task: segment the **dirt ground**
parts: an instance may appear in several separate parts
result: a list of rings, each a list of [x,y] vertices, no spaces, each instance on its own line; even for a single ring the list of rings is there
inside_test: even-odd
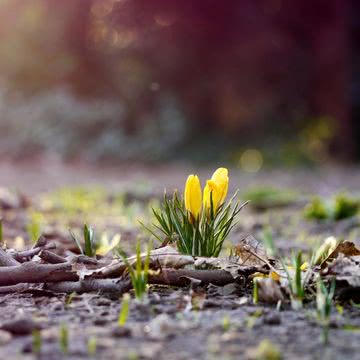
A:
[[[74,295],[70,302],[66,294],[57,294],[41,289],[0,296],[0,359],[145,359],[266,359],[255,353],[261,340],[268,339],[280,350],[283,359],[360,359],[360,310],[348,304],[343,305],[343,313],[334,307],[332,313],[329,345],[325,346],[320,341],[321,329],[316,320],[314,303],[306,304],[302,311],[294,312],[286,303],[280,312],[270,305],[252,305],[251,291],[240,286],[226,286],[222,288],[211,285],[206,289],[206,295],[202,309],[188,311],[185,306],[190,290],[186,288],[151,287],[148,306],[132,302],[129,317],[125,328],[119,328],[117,322],[121,305],[120,300],[97,294]],[[360,169],[353,167],[329,167],[320,169],[291,169],[265,170],[256,174],[244,174],[234,168],[231,172],[231,187],[242,190],[253,186],[266,185],[295,189],[301,193],[300,200],[285,207],[273,207],[260,211],[248,207],[241,215],[239,223],[231,240],[235,242],[244,233],[250,233],[258,237],[265,226],[271,225],[278,248],[287,254],[294,249],[310,250],[316,241],[331,235],[350,239],[360,246],[360,220],[358,216],[335,223],[311,222],[303,218],[303,205],[311,194],[329,195],[345,190],[357,196],[360,191]],[[66,186],[90,186],[99,185],[111,192],[130,192],[136,186],[156,196],[162,195],[164,186],[168,189],[181,188],[188,173],[195,170],[186,164],[154,166],[127,165],[119,166],[100,166],[77,164],[64,164],[48,160],[35,163],[0,163],[0,187],[18,189],[36,204],[42,194]],[[5,229],[9,234],[24,233],[25,216],[20,209],[17,222],[10,222],[15,229]],[[59,341],[61,328],[65,323],[70,337],[67,352],[62,351]],[[41,354],[33,354],[33,329],[41,329]],[[210,176],[211,170],[204,168],[197,172],[203,177]],[[109,221],[109,227],[116,227],[118,219],[113,216]],[[131,213],[130,227],[135,218]],[[127,241],[132,241],[131,232]]]

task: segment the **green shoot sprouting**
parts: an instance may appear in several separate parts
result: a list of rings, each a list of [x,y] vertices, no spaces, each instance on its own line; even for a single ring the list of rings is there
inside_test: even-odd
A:
[[[97,338],[95,336],[91,336],[88,340],[87,342],[87,346],[88,354],[90,357],[94,357],[96,355],[97,345]]]
[[[95,247],[96,247],[94,239],[94,231],[92,227],[85,224],[83,229],[84,243],[84,247],[82,246],[80,242],[72,231],[70,229],[70,234],[72,238],[76,244],[81,254],[84,255],[91,257],[94,257],[96,252]]]
[[[225,332],[229,331],[231,326],[231,322],[230,319],[228,315],[225,315],[222,320],[222,328],[224,332]]]
[[[259,291],[258,284],[256,276],[253,280],[253,302],[255,305],[258,304],[259,295]]]
[[[85,255],[91,257],[92,257],[95,255],[94,248],[94,232],[92,228],[86,224],[85,224],[83,229],[85,245]]]
[[[127,293],[123,295],[122,304],[121,310],[119,315],[118,322],[119,327],[121,327],[125,326],[126,323],[128,318],[129,312],[130,295]]]
[[[27,223],[26,228],[29,239],[34,243],[38,240],[41,234],[41,223],[42,217],[43,216],[38,213],[32,213],[30,217],[30,221]]]
[[[122,250],[118,248],[118,253],[122,258],[126,265],[129,273],[136,298],[141,301],[143,300],[147,293],[148,287],[148,279],[150,259],[150,254],[152,246],[150,242],[147,248],[146,258],[142,260],[140,244],[138,240],[136,248],[136,260],[135,264],[131,264]]]
[[[68,294],[65,299],[65,309],[69,308],[70,304],[71,304],[73,299],[76,294],[76,292],[71,292],[73,293]]]
[[[32,331],[32,352],[35,354],[40,354],[42,345],[41,332],[39,329],[36,329]]]
[[[69,342],[69,335],[68,328],[66,324],[62,324],[60,328],[59,338],[59,342],[60,348],[63,353],[64,354],[68,354]]]
[[[292,263],[293,271],[288,268],[285,263],[284,259],[278,255],[278,251],[274,244],[273,237],[271,231],[268,229],[264,231],[263,240],[264,245],[269,255],[274,257],[278,257],[281,264],[288,280],[291,300],[291,303],[294,310],[302,309],[302,303],[305,297],[305,286],[307,282],[308,276],[302,277],[302,251],[292,255]]]
[[[330,318],[331,312],[332,302],[335,292],[335,280],[332,281],[329,291],[326,287],[320,277],[317,282],[317,292],[316,296],[317,312],[318,319],[322,327],[322,340],[325,345],[328,343],[328,338]]]
[[[302,265],[302,252],[300,251],[296,254],[292,254],[292,265],[294,269],[294,274],[292,277],[289,271],[286,271],[289,283],[290,284],[291,302],[293,309],[296,310],[302,308],[302,303],[305,297],[305,281],[303,281],[301,273],[302,273],[301,267]]]

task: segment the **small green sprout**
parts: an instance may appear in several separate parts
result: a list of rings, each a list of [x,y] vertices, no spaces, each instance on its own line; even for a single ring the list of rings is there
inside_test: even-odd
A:
[[[86,224],[84,226],[83,233],[84,231],[85,250],[85,255],[87,256],[92,257],[95,255],[94,248],[94,232],[92,228]]]
[[[259,300],[259,291],[258,284],[256,276],[253,280],[253,302],[255,305],[258,304]]]
[[[94,257],[96,252],[96,247],[94,239],[94,231],[92,227],[85,224],[83,228],[84,242],[84,249],[83,247],[78,239],[72,231],[70,229],[70,234],[72,238],[76,244],[81,254],[91,257]]]
[[[59,339],[59,343],[61,351],[65,354],[68,354],[69,342],[69,335],[68,328],[66,324],[62,324],[60,328]]]
[[[30,217],[30,220],[26,226],[27,233],[30,240],[34,243],[38,240],[41,235],[41,229],[42,215],[38,213],[32,213]]]
[[[222,320],[222,327],[224,332],[230,331],[229,330],[231,326],[231,322],[230,319],[228,315],[225,315]]]
[[[121,311],[120,312],[118,320],[118,325],[121,327],[125,326],[126,323],[128,318],[129,312],[130,295],[127,293],[123,295]]]
[[[306,276],[303,278],[301,274],[303,262],[302,261],[302,251],[292,255],[292,262],[293,272],[286,266],[284,259],[280,256],[278,256],[278,250],[276,249],[271,231],[268,228],[263,235],[263,242],[266,249],[269,255],[275,257],[277,256],[286,274],[289,284],[291,303],[294,310],[302,309],[302,303],[305,297],[305,286],[307,282],[308,277]]]
[[[290,285],[291,301],[292,306],[294,310],[302,308],[302,303],[305,297],[305,283],[302,278],[301,274],[302,272],[301,268],[302,264],[302,253],[300,250],[297,254],[293,254],[292,259],[292,264],[295,272],[293,276],[287,271],[288,280]]]
[[[88,354],[90,357],[94,357],[96,355],[97,347],[97,338],[95,336],[91,336],[88,340],[87,342],[87,346]]]
[[[331,312],[332,302],[335,292],[335,280],[332,281],[329,291],[326,287],[320,277],[317,282],[317,292],[316,296],[317,312],[318,319],[322,327],[322,340],[324,344],[328,344],[328,338],[330,318]]]
[[[71,292],[73,293],[68,294],[65,299],[65,308],[67,309],[70,305],[71,304],[73,299],[76,294],[76,292]]]
[[[123,251],[119,248],[118,251],[119,255],[121,256],[127,267],[128,272],[129,272],[133,288],[135,293],[136,299],[142,301],[146,295],[148,290],[148,281],[150,258],[150,254],[152,246],[150,242],[147,248],[147,252],[144,261],[141,255],[140,241],[138,241],[136,248],[136,262],[134,265],[130,263]]]
[[[41,332],[39,329],[36,329],[32,331],[32,352],[35,354],[40,354],[42,345]]]

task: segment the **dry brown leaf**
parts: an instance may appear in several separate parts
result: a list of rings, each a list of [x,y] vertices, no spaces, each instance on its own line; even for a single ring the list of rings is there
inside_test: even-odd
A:
[[[255,239],[255,237],[250,234],[247,234],[242,236],[240,240],[234,247],[234,254],[239,257],[239,261],[242,265],[253,266],[261,266],[269,262],[264,246],[260,242]]]
[[[281,289],[279,282],[274,280],[271,278],[265,278],[259,277],[261,278],[255,278],[254,281],[256,281],[258,286],[258,300],[265,303],[274,304],[278,303],[278,301],[284,301],[284,296]]]
[[[329,255],[324,261],[325,262],[329,262],[327,261],[332,260],[338,257],[340,253],[348,257],[356,256],[360,255],[360,250],[356,247],[354,243],[349,241],[345,241],[337,245],[337,246]]]

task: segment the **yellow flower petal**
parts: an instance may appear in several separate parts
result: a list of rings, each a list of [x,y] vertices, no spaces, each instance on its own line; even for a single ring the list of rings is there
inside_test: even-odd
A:
[[[222,197],[221,190],[218,186],[214,181],[210,180],[208,180],[206,185],[204,189],[204,208],[206,209],[207,213],[209,213],[211,209],[211,198],[212,200],[213,210],[215,214],[218,208],[221,204],[221,195]]]
[[[218,191],[220,192],[220,205],[224,203],[226,197],[228,192],[229,178],[228,173],[228,169],[224,168],[218,168],[214,173],[212,176],[211,180],[215,182],[216,183],[218,187]]]
[[[202,205],[202,193],[200,181],[197,175],[190,175],[189,176],[186,182],[184,193],[185,207],[188,212],[196,219],[199,217],[201,211]]]

